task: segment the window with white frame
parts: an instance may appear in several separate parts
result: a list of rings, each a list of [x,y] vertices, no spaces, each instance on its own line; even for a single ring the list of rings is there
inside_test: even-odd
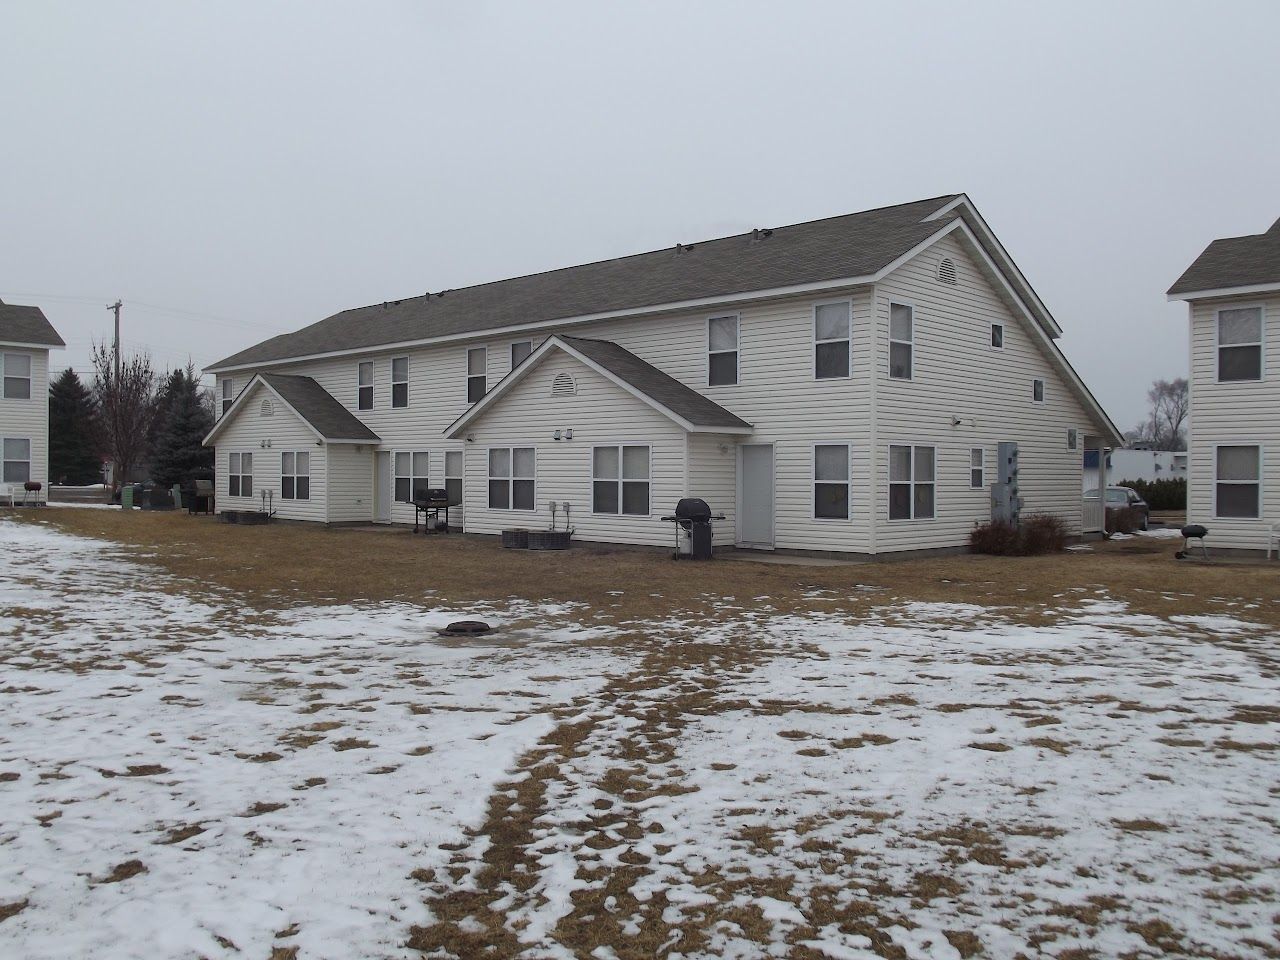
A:
[[[531,511],[536,509],[536,453],[533,447],[506,447],[488,449],[488,502],[490,509],[502,509]]]
[[[1257,446],[1234,445],[1216,447],[1216,470],[1215,515],[1219,517],[1255,519],[1260,516],[1261,447]]]
[[[467,403],[476,403],[484,397],[487,391],[487,347],[476,347],[467,349]]]
[[[227,378],[221,381],[221,411],[224,415],[229,409],[234,401],[233,388],[233,383],[231,379]]]
[[[1045,399],[1045,380],[1038,378],[1034,378],[1032,384],[1032,396],[1033,402],[1039,403],[1043,403]]]
[[[510,365],[513,370],[521,363],[531,355],[532,349],[532,340],[525,340],[513,342],[510,347]]]
[[[409,356],[392,358],[391,365],[391,407],[396,408],[406,408],[409,404]]]
[[[253,497],[253,474],[252,453],[243,452],[229,453],[228,472],[228,495],[232,497]]]
[[[848,300],[835,303],[819,304],[814,307],[814,375],[816,379],[831,379],[848,378],[851,374],[851,306]]]
[[[0,358],[0,365],[3,369],[3,399],[30,400],[32,395],[32,382],[31,359],[30,354],[14,353],[4,353]]]
[[[397,452],[394,456],[394,501],[405,503],[412,502],[419,490],[425,490],[429,485],[429,458],[427,452]]]
[[[611,445],[593,447],[592,482],[593,486],[592,513],[648,516],[650,511],[650,447],[646,445]]]
[[[374,363],[370,361],[358,363],[358,410],[373,410],[375,401],[374,386]]]
[[[850,519],[850,448],[848,444],[816,444],[814,448],[814,479],[813,514],[816,519]]]
[[[910,305],[898,303],[890,303],[890,314],[889,376],[894,379],[911,380],[913,376],[914,325],[914,310]]]
[[[309,482],[310,478],[309,463],[309,452],[301,451],[297,452],[281,452],[281,499],[286,500],[309,500]]]
[[[463,485],[464,453],[459,450],[445,451],[444,460],[444,482],[450,505],[461,505],[463,496]]]
[[[1262,379],[1263,334],[1262,311],[1261,306],[1223,308],[1217,312],[1218,362],[1218,382],[1247,381],[1257,381]]]
[[[31,440],[27,438],[3,438],[0,442],[0,478],[6,483],[27,483],[31,478]]]
[[[970,488],[975,489],[981,489],[985,487],[985,452],[983,448],[977,447],[970,450]]]
[[[735,315],[708,318],[708,386],[733,385],[738,384],[739,374],[739,317]]]
[[[889,449],[889,520],[930,519],[935,516],[936,505],[935,484],[935,470],[936,450],[931,446],[892,445]]]
[[[1004,345],[1004,325],[999,323],[992,323],[990,329],[990,344],[992,348],[1002,349]]]

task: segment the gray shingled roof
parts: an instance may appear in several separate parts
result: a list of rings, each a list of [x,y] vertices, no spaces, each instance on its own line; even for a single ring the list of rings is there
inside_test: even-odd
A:
[[[402,300],[347,310],[292,333],[277,336],[224,359],[208,368],[216,369],[470,333],[526,324],[874,274],[959,216],[924,220],[959,195],[951,195],[773,229],[767,238],[757,238],[750,233],[690,244],[680,253],[671,248]]]
[[[1215,240],[1200,255],[1167,292],[1171,295],[1246,286],[1280,283],[1280,219],[1265,234]]]
[[[381,439],[311,377],[265,373],[259,376],[282,397],[289,406],[326,440],[365,440],[376,442]]]
[[[0,300],[0,342],[30,344],[54,347],[65,347],[65,343],[38,307],[8,304]]]
[[[575,349],[636,390],[695,426],[711,428],[738,429],[753,429],[751,425],[718,404],[611,341],[562,336],[557,338]]]

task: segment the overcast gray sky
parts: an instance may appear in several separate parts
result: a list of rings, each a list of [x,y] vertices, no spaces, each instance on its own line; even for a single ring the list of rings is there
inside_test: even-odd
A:
[[[1162,293],[1211,238],[1264,231],[1280,214],[1280,100],[1275,62],[1280,2],[970,3],[447,3],[377,0],[357,2],[0,2],[0,298],[40,305],[70,345],[53,363],[87,370],[90,341],[110,336],[109,301],[123,298],[126,348],[148,348],[160,365],[207,364],[262,339],[355,306],[716,236],[959,191],[968,192],[1065,329],[1062,347],[1115,419],[1126,428],[1142,416],[1149,381],[1186,372],[1185,310]]]

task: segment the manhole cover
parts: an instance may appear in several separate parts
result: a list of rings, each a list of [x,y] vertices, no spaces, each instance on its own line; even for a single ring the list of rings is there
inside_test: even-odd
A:
[[[482,621],[472,620],[454,621],[436,632],[442,636],[463,637],[471,637],[484,635],[493,632],[494,628]]]

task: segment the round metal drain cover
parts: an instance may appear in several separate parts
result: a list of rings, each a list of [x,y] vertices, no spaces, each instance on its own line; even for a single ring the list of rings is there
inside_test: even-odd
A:
[[[470,637],[481,636],[493,632],[494,628],[482,621],[474,620],[454,621],[436,632],[443,636],[462,637]]]

